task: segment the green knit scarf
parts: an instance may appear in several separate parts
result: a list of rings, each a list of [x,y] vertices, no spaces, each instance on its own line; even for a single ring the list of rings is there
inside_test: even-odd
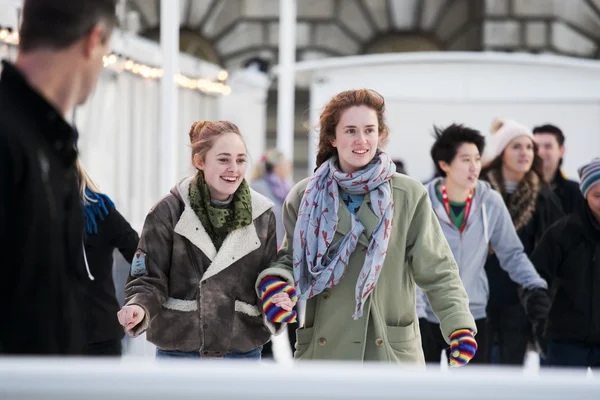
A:
[[[252,223],[252,215],[251,196],[249,187],[245,178],[234,194],[232,201],[227,207],[222,207],[216,206],[211,203],[211,198],[208,186],[204,178],[203,172],[199,171],[190,184],[190,202],[192,208],[210,237],[217,251],[219,250],[227,235],[234,230],[239,229]]]

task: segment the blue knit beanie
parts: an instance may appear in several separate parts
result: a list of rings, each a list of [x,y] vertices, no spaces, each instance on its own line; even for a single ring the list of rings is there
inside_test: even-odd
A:
[[[583,194],[584,198],[586,198],[588,193],[591,189],[594,186],[598,183],[600,183],[600,158],[594,158],[591,162],[585,165],[581,166],[578,170],[579,175],[580,179],[580,189]]]

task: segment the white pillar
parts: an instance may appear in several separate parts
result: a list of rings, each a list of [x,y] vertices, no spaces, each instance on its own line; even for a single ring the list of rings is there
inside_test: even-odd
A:
[[[308,134],[307,172],[307,176],[312,176],[316,165],[316,157],[318,152],[319,136],[319,129],[314,127],[319,127],[320,115],[320,107],[317,107],[317,101],[322,90],[321,88],[321,84],[315,80],[313,75],[310,88],[309,99],[309,124],[310,126]]]
[[[267,108],[266,104],[268,89],[271,83],[267,74],[254,69],[244,69],[231,72],[228,84],[231,88],[231,94],[218,97],[218,119],[233,121],[240,130],[245,140],[251,162],[245,176],[250,180],[254,167],[266,149],[266,122]]]
[[[294,157],[294,114],[295,68],[296,36],[296,24],[297,0],[280,0],[279,44],[278,87],[277,124],[277,148],[285,154],[291,161]]]
[[[177,141],[178,127],[177,123],[178,97],[178,89],[175,82],[175,75],[179,73],[179,17],[180,9],[179,0],[160,1],[160,41],[162,56],[162,67],[164,71],[160,84],[159,117],[159,141],[160,145],[159,160],[159,196],[167,194],[172,186],[176,183],[177,175],[177,164],[176,160],[177,152]]]

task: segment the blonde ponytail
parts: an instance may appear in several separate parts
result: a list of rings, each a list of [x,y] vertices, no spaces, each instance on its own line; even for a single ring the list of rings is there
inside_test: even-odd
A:
[[[86,189],[92,192],[97,194],[101,194],[99,187],[95,183],[90,177],[82,162],[80,158],[77,158],[76,163],[76,167],[78,172],[79,178],[79,185],[81,197],[84,203],[95,202],[98,200],[89,197],[86,192]]]

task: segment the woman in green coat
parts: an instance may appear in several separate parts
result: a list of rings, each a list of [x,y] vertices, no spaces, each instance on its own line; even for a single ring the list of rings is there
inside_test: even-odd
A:
[[[275,317],[291,310],[297,297],[307,300],[305,320],[297,335],[295,360],[338,360],[379,361],[424,364],[424,360],[415,303],[415,283],[423,289],[440,321],[441,330],[451,348],[451,366],[463,365],[473,357],[477,347],[475,340],[476,326],[468,307],[468,299],[459,277],[457,266],[431,206],[426,189],[416,180],[395,172],[395,166],[388,155],[379,149],[385,145],[388,133],[384,120],[385,103],[382,96],[371,90],[344,91],[332,98],[320,116],[320,139],[316,170],[313,176],[298,183],[288,195],[283,208],[283,220],[286,233],[277,261],[261,273],[257,281],[257,292],[262,298],[266,315]]]

